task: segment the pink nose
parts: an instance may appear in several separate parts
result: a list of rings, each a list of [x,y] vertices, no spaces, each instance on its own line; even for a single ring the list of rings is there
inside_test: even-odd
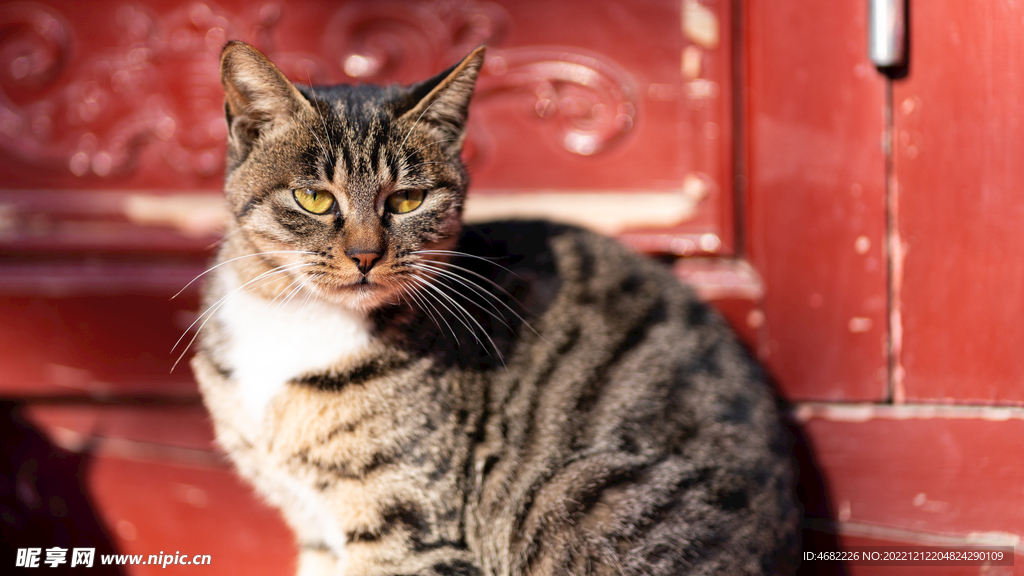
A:
[[[346,255],[354,262],[361,273],[366,274],[380,258],[382,254],[375,252],[360,252],[358,253],[347,253]]]

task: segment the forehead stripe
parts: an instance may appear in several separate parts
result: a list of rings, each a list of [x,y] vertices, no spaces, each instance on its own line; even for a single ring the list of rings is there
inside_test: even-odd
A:
[[[324,179],[329,182],[333,182],[337,169],[337,150],[331,150],[329,155],[326,156],[323,160],[323,165]]]
[[[343,142],[336,147],[340,150],[342,159],[344,163],[343,170],[344,170],[350,173],[353,171],[353,162],[351,154],[348,144]]]

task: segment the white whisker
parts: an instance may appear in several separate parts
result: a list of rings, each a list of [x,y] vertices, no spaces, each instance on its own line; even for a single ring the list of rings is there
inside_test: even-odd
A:
[[[402,304],[402,295],[404,294],[406,298],[408,305],[411,307],[415,305],[409,294],[410,288],[407,284],[399,279],[395,279],[395,283],[399,286],[399,291],[397,295],[399,299],[398,305],[401,306]]]
[[[491,337],[479,322],[459,304],[445,294],[441,290],[415,276],[410,276],[415,280],[421,280],[426,286],[447,299],[455,306],[465,313],[469,320],[473,322],[484,336],[488,339],[498,358],[506,368],[502,354]],[[472,329],[467,325],[466,327],[474,336],[490,357],[491,354],[487,350],[482,341],[477,337]]]
[[[305,279],[300,276],[294,280],[273,298],[267,305],[268,307],[284,294],[288,292],[288,295],[279,302],[275,308],[275,310],[279,310],[283,308],[296,292],[301,289]],[[296,288],[292,289],[293,285]]]
[[[304,311],[312,296],[316,293],[317,287],[314,282],[316,278],[320,278],[326,274],[322,272],[316,273],[307,278],[307,285],[303,285],[307,288],[307,293],[300,307],[300,313]],[[312,284],[312,286],[308,286],[308,284]]]
[[[325,136],[332,150],[335,148],[330,138],[330,132],[327,127],[324,117],[323,113],[320,108],[319,103],[316,103],[315,106],[320,117],[323,127],[325,131]],[[315,90],[312,84],[308,68],[307,70],[307,79],[309,86],[310,90],[313,94],[314,98],[318,98]]]
[[[443,270],[417,264],[410,264],[410,267],[433,274],[438,274],[442,275],[432,277],[443,282],[453,280],[472,290],[474,293],[496,298],[494,295],[487,292],[474,283],[468,283],[453,273]],[[501,312],[492,303],[485,299],[484,303],[496,311],[492,312],[473,299],[457,290],[453,290],[455,294],[460,296],[472,303],[485,312],[496,319],[512,331],[512,326],[502,317],[494,312]],[[508,308],[507,304],[499,300],[500,303]],[[510,309],[513,314],[516,313]]]
[[[411,254],[427,254],[450,255],[466,257],[483,261],[493,265],[513,275],[522,280],[523,278],[510,269],[493,261],[498,258],[489,258],[457,251],[441,250],[421,250],[411,252]],[[433,262],[449,264],[447,262],[439,261],[435,261]]]
[[[314,265],[309,263],[304,263],[300,264],[296,264],[280,266],[257,276],[223,296],[195,319],[179,338],[171,349],[171,353],[177,348],[188,333],[205,315],[206,319],[199,326],[192,338],[184,348],[181,354],[172,366],[171,373],[180,362],[207,323],[228,298],[256,281],[304,267]]]
[[[450,162],[436,161],[432,161],[428,162],[423,162],[410,166],[404,167],[407,171],[420,166],[436,164],[447,164]]]
[[[407,153],[404,158],[407,162],[411,155],[424,149],[430,146],[437,145],[447,142],[451,142],[459,140],[459,138],[449,138],[447,139],[435,140],[428,143]]]
[[[183,334],[172,348],[171,351],[175,349],[184,337],[195,325],[201,318],[209,313],[219,304],[227,298],[252,283],[265,278],[269,276],[285,272],[287,268],[292,267],[297,268],[313,264],[290,264],[276,267],[270,270],[260,274],[222,297],[204,312],[185,330],[185,334]]]
[[[329,156],[328,150],[324,145],[322,141],[316,133],[298,114],[296,110],[293,110],[289,107],[292,113],[292,116],[300,121],[307,130],[313,135],[325,156]],[[319,113],[319,108],[317,108],[317,109]]]
[[[464,317],[469,314],[458,304],[442,291],[434,286],[426,279],[416,276],[411,276],[412,279],[416,281],[421,285],[435,292],[451,302],[456,308],[461,310],[461,314],[457,314],[441,300],[437,298],[437,302],[447,310],[457,320],[467,329],[481,347],[485,347],[483,343],[470,326],[465,322]]]
[[[222,266],[241,259],[271,254],[293,253],[298,254],[315,254],[315,252],[308,251],[286,250],[282,250],[280,251],[274,251],[262,252],[235,257],[223,262],[217,264],[209,268],[198,275],[189,282],[170,299],[172,300],[181,294],[186,289],[201,277]]]
[[[223,244],[234,235],[238,233],[242,228],[236,228],[229,231],[224,234],[218,239],[209,245],[205,247],[205,250],[211,250]]]
[[[426,258],[422,258],[419,263],[422,264],[430,263],[436,265],[448,266],[452,268],[466,272],[484,281],[493,286],[509,297],[518,302],[516,298],[503,287],[492,280],[474,271],[447,261],[439,260],[434,260]]]
[[[439,310],[431,304],[429,300],[426,298],[427,294],[425,293],[421,294],[414,289],[410,289],[408,295],[416,300],[421,309],[428,314],[438,327],[439,331],[444,334],[443,328],[435,315],[430,311],[431,307],[439,316],[440,314]],[[447,321],[442,318],[451,332],[457,349],[459,346],[458,336],[447,322]]]
[[[495,302],[499,303],[538,336],[543,340],[546,341],[540,333],[527,321],[510,306],[505,302],[476,283],[469,279],[429,264],[428,263],[448,265],[456,269],[461,270],[482,279],[497,288],[515,302],[519,303],[517,299],[504,288],[493,281],[473,271],[457,265],[447,262],[432,260],[424,258],[419,262],[410,266],[420,266],[425,267],[434,272],[443,273],[470,287],[466,283],[471,284],[476,287],[477,292],[490,298]]]
[[[442,99],[438,97],[426,107],[416,120],[413,125],[409,130],[401,143],[397,149],[399,151],[403,149],[406,142],[411,135],[413,131],[418,124],[429,109],[435,104]]]

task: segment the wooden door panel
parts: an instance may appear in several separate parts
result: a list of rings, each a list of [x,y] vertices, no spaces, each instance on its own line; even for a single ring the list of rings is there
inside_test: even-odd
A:
[[[158,285],[156,294],[131,294],[137,287],[120,285],[114,293],[97,291],[95,286],[84,286],[77,279],[49,286],[59,295],[47,294],[36,278],[23,292],[37,291],[35,295],[0,295],[0,395],[25,398],[84,397],[108,401],[129,396],[196,401],[198,395],[188,363],[192,350],[185,351],[195,331],[186,330],[196,318],[197,298],[194,290],[171,302],[165,284]],[[10,281],[10,277],[1,279],[0,286]],[[12,272],[0,267],[0,274]],[[179,357],[184,358],[178,366],[174,366]],[[179,336],[184,339],[175,346]]]
[[[746,91],[749,226],[746,238],[750,259],[765,281],[763,329],[766,344],[759,350],[786,397],[797,400],[879,401],[887,398],[887,278],[885,248],[885,158],[883,150],[885,83],[866,58],[866,12],[862,0],[821,3],[746,3]]]
[[[898,192],[898,250],[894,262],[899,331],[895,393],[899,400],[929,402],[1024,403],[1024,325],[1018,320],[1024,312],[1024,196],[1020,191],[1024,176],[1024,114],[1019,95],[1024,87],[1024,36],[1020,35],[1024,6],[1007,0],[978,3],[965,0],[915,2],[910,12],[912,50],[909,76],[894,83],[895,173]]]
[[[679,2],[675,0],[568,2],[392,1],[314,2],[292,5],[225,0],[217,3],[129,2],[98,5],[49,0],[0,5],[0,314],[3,318],[0,391],[17,396],[195,395],[187,367],[169,371],[178,353],[170,351],[196,301],[194,291],[171,303],[167,299],[199,272],[212,255],[224,216],[220,193],[225,129],[217,62],[221,46],[228,38],[242,38],[262,48],[294,80],[307,83],[416,81],[446,68],[483,42],[490,46],[474,102],[466,156],[474,181],[466,217],[546,216],[587,225],[621,237],[642,250],[674,254],[730,255],[733,251],[731,1]]]
[[[224,457],[211,450],[212,432],[207,412],[200,406],[150,406],[38,405],[12,410],[8,403],[3,418],[5,445],[4,478],[18,485],[18,498],[7,498],[5,519],[16,526],[6,541],[11,550],[20,547],[96,547],[93,568],[84,573],[145,575],[166,573],[167,566],[150,564],[149,555],[181,553],[190,561],[197,554],[211,556],[207,571],[218,574],[294,574],[297,545],[278,512],[267,505],[233,472]],[[111,570],[100,558],[111,553],[141,555],[140,561],[126,568]]]
[[[198,572],[203,569],[213,573],[234,575],[257,574],[294,574],[296,568],[297,548],[293,536],[277,511],[266,504],[227,466],[215,468],[200,467],[159,459],[126,459],[117,457],[99,456],[91,464],[83,483],[88,489],[104,523],[112,529],[112,538],[120,554],[142,555],[142,564],[128,569],[128,575],[155,576],[168,571],[161,565],[148,564],[150,554],[179,552],[191,559],[197,554],[210,555],[210,566],[187,566]]]
[[[197,405],[159,405],[141,406],[78,404],[37,404],[24,406],[23,411],[24,418],[42,432],[55,444],[66,448],[83,447],[93,442],[95,451],[109,456],[130,457],[142,457],[162,450],[166,459],[177,453],[179,463],[189,461],[193,464],[216,467],[228,465],[224,457],[216,453],[212,421],[204,407]]]
[[[65,0],[0,6],[0,181],[6,190],[45,189],[57,191],[53,204],[36,207],[30,216],[59,223],[82,216],[66,211],[60,191],[143,191],[156,197],[205,190],[215,199],[222,177],[224,126],[217,66],[218,53],[226,38],[242,38],[262,48],[293,80],[309,83],[415,81],[441,71],[482,43],[489,43],[489,55],[478,86],[466,154],[475,181],[469,212],[561,216],[569,220],[603,202],[586,197],[574,204],[550,193],[611,195],[607,205],[631,205],[625,216],[612,209],[582,221],[610,233],[629,233],[628,239],[644,249],[684,254],[731,254],[733,247],[731,167],[731,3],[724,0],[681,3],[675,0],[575,2],[417,2],[405,0],[253,5],[239,0],[184,4],[161,2],[86,5]],[[192,198],[197,213],[218,215],[217,205]],[[3,221],[13,235],[24,233],[21,218]],[[508,195],[534,194],[509,204]]]
[[[850,406],[806,407],[796,413],[818,460],[819,471],[828,487],[836,519],[854,529],[873,525],[916,531],[922,536],[930,534],[962,535],[960,543],[969,543],[969,533],[978,541],[1010,546],[1024,529],[1024,469],[1019,464],[1019,455],[1024,448],[1024,422],[1018,409],[993,412],[983,408],[945,408],[908,406],[884,407]]]

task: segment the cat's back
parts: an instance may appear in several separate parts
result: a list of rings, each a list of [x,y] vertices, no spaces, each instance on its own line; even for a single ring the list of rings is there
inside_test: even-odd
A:
[[[719,316],[676,281],[667,268],[608,239],[573,227],[536,222],[499,222],[468,229],[459,248],[503,267],[473,258],[460,262],[503,286],[533,312],[506,350],[503,369],[494,370],[485,395],[479,442],[474,455],[473,500],[467,514],[467,532],[494,573],[567,574],[758,574],[785,571],[795,543],[796,518],[788,444],[780,427],[774,401],[759,373]]]

